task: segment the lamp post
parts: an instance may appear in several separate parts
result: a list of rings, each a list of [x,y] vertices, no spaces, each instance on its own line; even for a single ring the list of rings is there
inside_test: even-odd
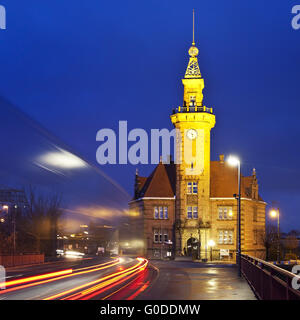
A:
[[[238,168],[238,194],[234,194],[234,196],[237,200],[238,207],[237,224],[237,256],[238,272],[238,276],[241,277],[241,164],[240,159],[234,156],[229,156],[227,160],[228,163],[232,166],[234,166]]]
[[[273,209],[270,211],[270,215],[272,218],[276,218],[277,216],[277,262],[279,265],[280,261],[280,216],[279,209]]]
[[[214,240],[210,240],[208,241],[208,245],[210,248],[210,260],[212,263],[212,252],[213,248],[215,245],[215,241]]]

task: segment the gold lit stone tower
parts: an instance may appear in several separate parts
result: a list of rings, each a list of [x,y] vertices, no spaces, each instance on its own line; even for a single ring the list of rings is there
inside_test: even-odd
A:
[[[210,130],[215,126],[215,116],[212,109],[203,105],[203,99],[204,79],[202,78],[197,58],[199,51],[195,45],[194,36],[194,11],[193,13],[193,42],[188,52],[190,56],[189,61],[184,78],[182,81],[184,88],[183,106],[179,106],[171,116],[171,121],[180,134],[177,138],[177,142],[176,159],[181,161],[176,167],[176,190],[175,231],[176,255],[196,255],[200,258],[204,258],[210,233]]]

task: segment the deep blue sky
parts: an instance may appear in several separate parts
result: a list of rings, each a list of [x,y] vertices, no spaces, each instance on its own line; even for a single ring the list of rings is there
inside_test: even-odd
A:
[[[300,175],[299,166],[300,152],[299,145],[300,129],[299,125],[300,107],[299,95],[300,55],[300,30],[296,31],[291,28],[291,9],[298,1],[227,0],[221,1],[156,1],[42,0],[0,0],[7,10],[7,31],[0,30],[0,95],[12,102],[75,150],[94,163],[97,145],[95,140],[96,132],[102,128],[116,128],[119,120],[128,120],[129,128],[172,128],[169,118],[172,108],[182,104],[183,89],[181,82],[188,60],[187,50],[191,44],[192,8],[196,10],[196,43],[199,49],[199,64],[205,83],[204,97],[205,105],[214,108],[217,122],[212,134],[212,159],[217,159],[219,153],[236,153],[243,159],[243,174],[250,174],[252,166],[256,168],[263,198],[268,202],[275,200],[279,202],[282,213],[282,225],[285,230],[300,228]],[[101,168],[131,193],[133,188],[135,166],[107,166]],[[146,174],[152,170],[152,166],[140,167],[140,172]],[[30,149],[31,141],[21,141]],[[18,130],[12,120],[11,130]]]

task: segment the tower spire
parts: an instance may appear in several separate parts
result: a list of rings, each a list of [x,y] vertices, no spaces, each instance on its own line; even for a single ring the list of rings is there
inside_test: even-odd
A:
[[[195,46],[194,35],[194,8],[193,10],[193,40],[192,45]]]
[[[195,45],[195,17],[194,8],[193,10],[193,40],[192,45],[189,49],[188,54],[189,52],[190,57],[187,69],[185,74],[185,78],[201,78],[201,74],[200,69],[198,63],[197,56],[199,52],[198,48]]]

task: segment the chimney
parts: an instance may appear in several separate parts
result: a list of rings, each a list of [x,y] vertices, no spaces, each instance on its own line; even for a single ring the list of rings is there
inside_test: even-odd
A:
[[[224,154],[220,154],[222,155],[219,155],[219,160],[221,164],[224,164]]]

